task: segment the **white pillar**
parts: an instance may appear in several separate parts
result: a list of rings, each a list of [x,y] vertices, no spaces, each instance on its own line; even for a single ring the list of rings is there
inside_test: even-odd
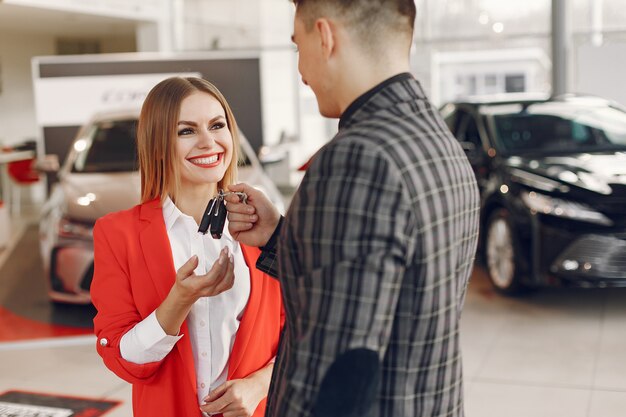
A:
[[[156,21],[139,23],[136,28],[137,52],[169,52],[174,51],[177,45],[175,41],[179,41],[180,15],[177,7],[181,0],[175,0],[173,1],[164,1],[160,3],[160,9]]]
[[[591,18],[592,40],[592,44],[597,47],[601,46],[603,43],[603,15],[602,17],[603,9],[603,0],[593,0],[591,3],[592,10],[591,11]]]
[[[572,36],[570,14],[571,4],[570,0],[552,0],[552,94],[555,95],[563,94],[569,91],[570,86],[569,79],[571,64],[571,59],[570,55],[571,51]]]
[[[261,79],[264,138],[265,144],[272,145],[278,142],[281,132],[288,135],[297,135],[298,102],[297,95],[297,57],[291,44],[293,6],[290,2],[281,0],[259,0],[259,22],[261,58]]]

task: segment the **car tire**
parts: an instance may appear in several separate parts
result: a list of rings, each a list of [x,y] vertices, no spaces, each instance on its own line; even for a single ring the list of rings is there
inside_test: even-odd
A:
[[[522,282],[523,272],[520,263],[520,252],[518,249],[515,232],[511,224],[509,212],[505,209],[501,208],[494,211],[489,217],[485,231],[485,265],[489,279],[497,292],[506,295],[517,295],[523,293],[526,289]]]

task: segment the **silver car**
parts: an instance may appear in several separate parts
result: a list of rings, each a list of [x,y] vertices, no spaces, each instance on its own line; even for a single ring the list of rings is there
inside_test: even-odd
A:
[[[44,269],[49,285],[49,296],[54,302],[66,303],[87,304],[91,302],[89,290],[93,275],[93,246],[92,231],[95,220],[110,212],[127,209],[139,203],[140,197],[140,176],[138,171],[135,138],[138,110],[100,113],[80,129],[62,166],[58,171],[59,182],[54,184],[49,198],[44,205],[40,222],[40,246]],[[280,193],[274,184],[264,172],[260,163],[246,138],[241,133],[240,154],[243,160],[239,170],[239,179],[261,189],[284,213],[284,203]]]

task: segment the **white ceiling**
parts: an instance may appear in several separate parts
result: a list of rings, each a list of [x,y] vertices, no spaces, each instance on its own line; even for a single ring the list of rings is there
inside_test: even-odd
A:
[[[134,35],[137,21],[101,16],[74,13],[45,9],[4,4],[0,1],[0,31],[15,32],[42,33],[53,35],[57,37],[82,37],[110,35],[117,36]]]

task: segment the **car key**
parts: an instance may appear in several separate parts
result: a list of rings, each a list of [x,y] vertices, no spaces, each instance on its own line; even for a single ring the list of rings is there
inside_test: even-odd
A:
[[[220,239],[222,235],[225,223],[227,212],[223,197],[221,195],[217,200],[215,207],[211,216],[210,227],[210,232],[211,236],[215,239]]]
[[[199,227],[198,232],[204,235],[206,234],[209,228],[211,221],[212,217],[211,215],[218,199],[214,197],[209,202],[203,214]]]
[[[238,195],[241,201],[245,204],[247,201],[247,194],[240,192],[228,192],[226,193],[222,190],[220,190],[217,196],[210,200],[204,213],[198,230],[199,233],[206,234],[209,230],[213,239],[220,239],[222,235],[227,213],[224,199],[227,195],[234,194]]]

